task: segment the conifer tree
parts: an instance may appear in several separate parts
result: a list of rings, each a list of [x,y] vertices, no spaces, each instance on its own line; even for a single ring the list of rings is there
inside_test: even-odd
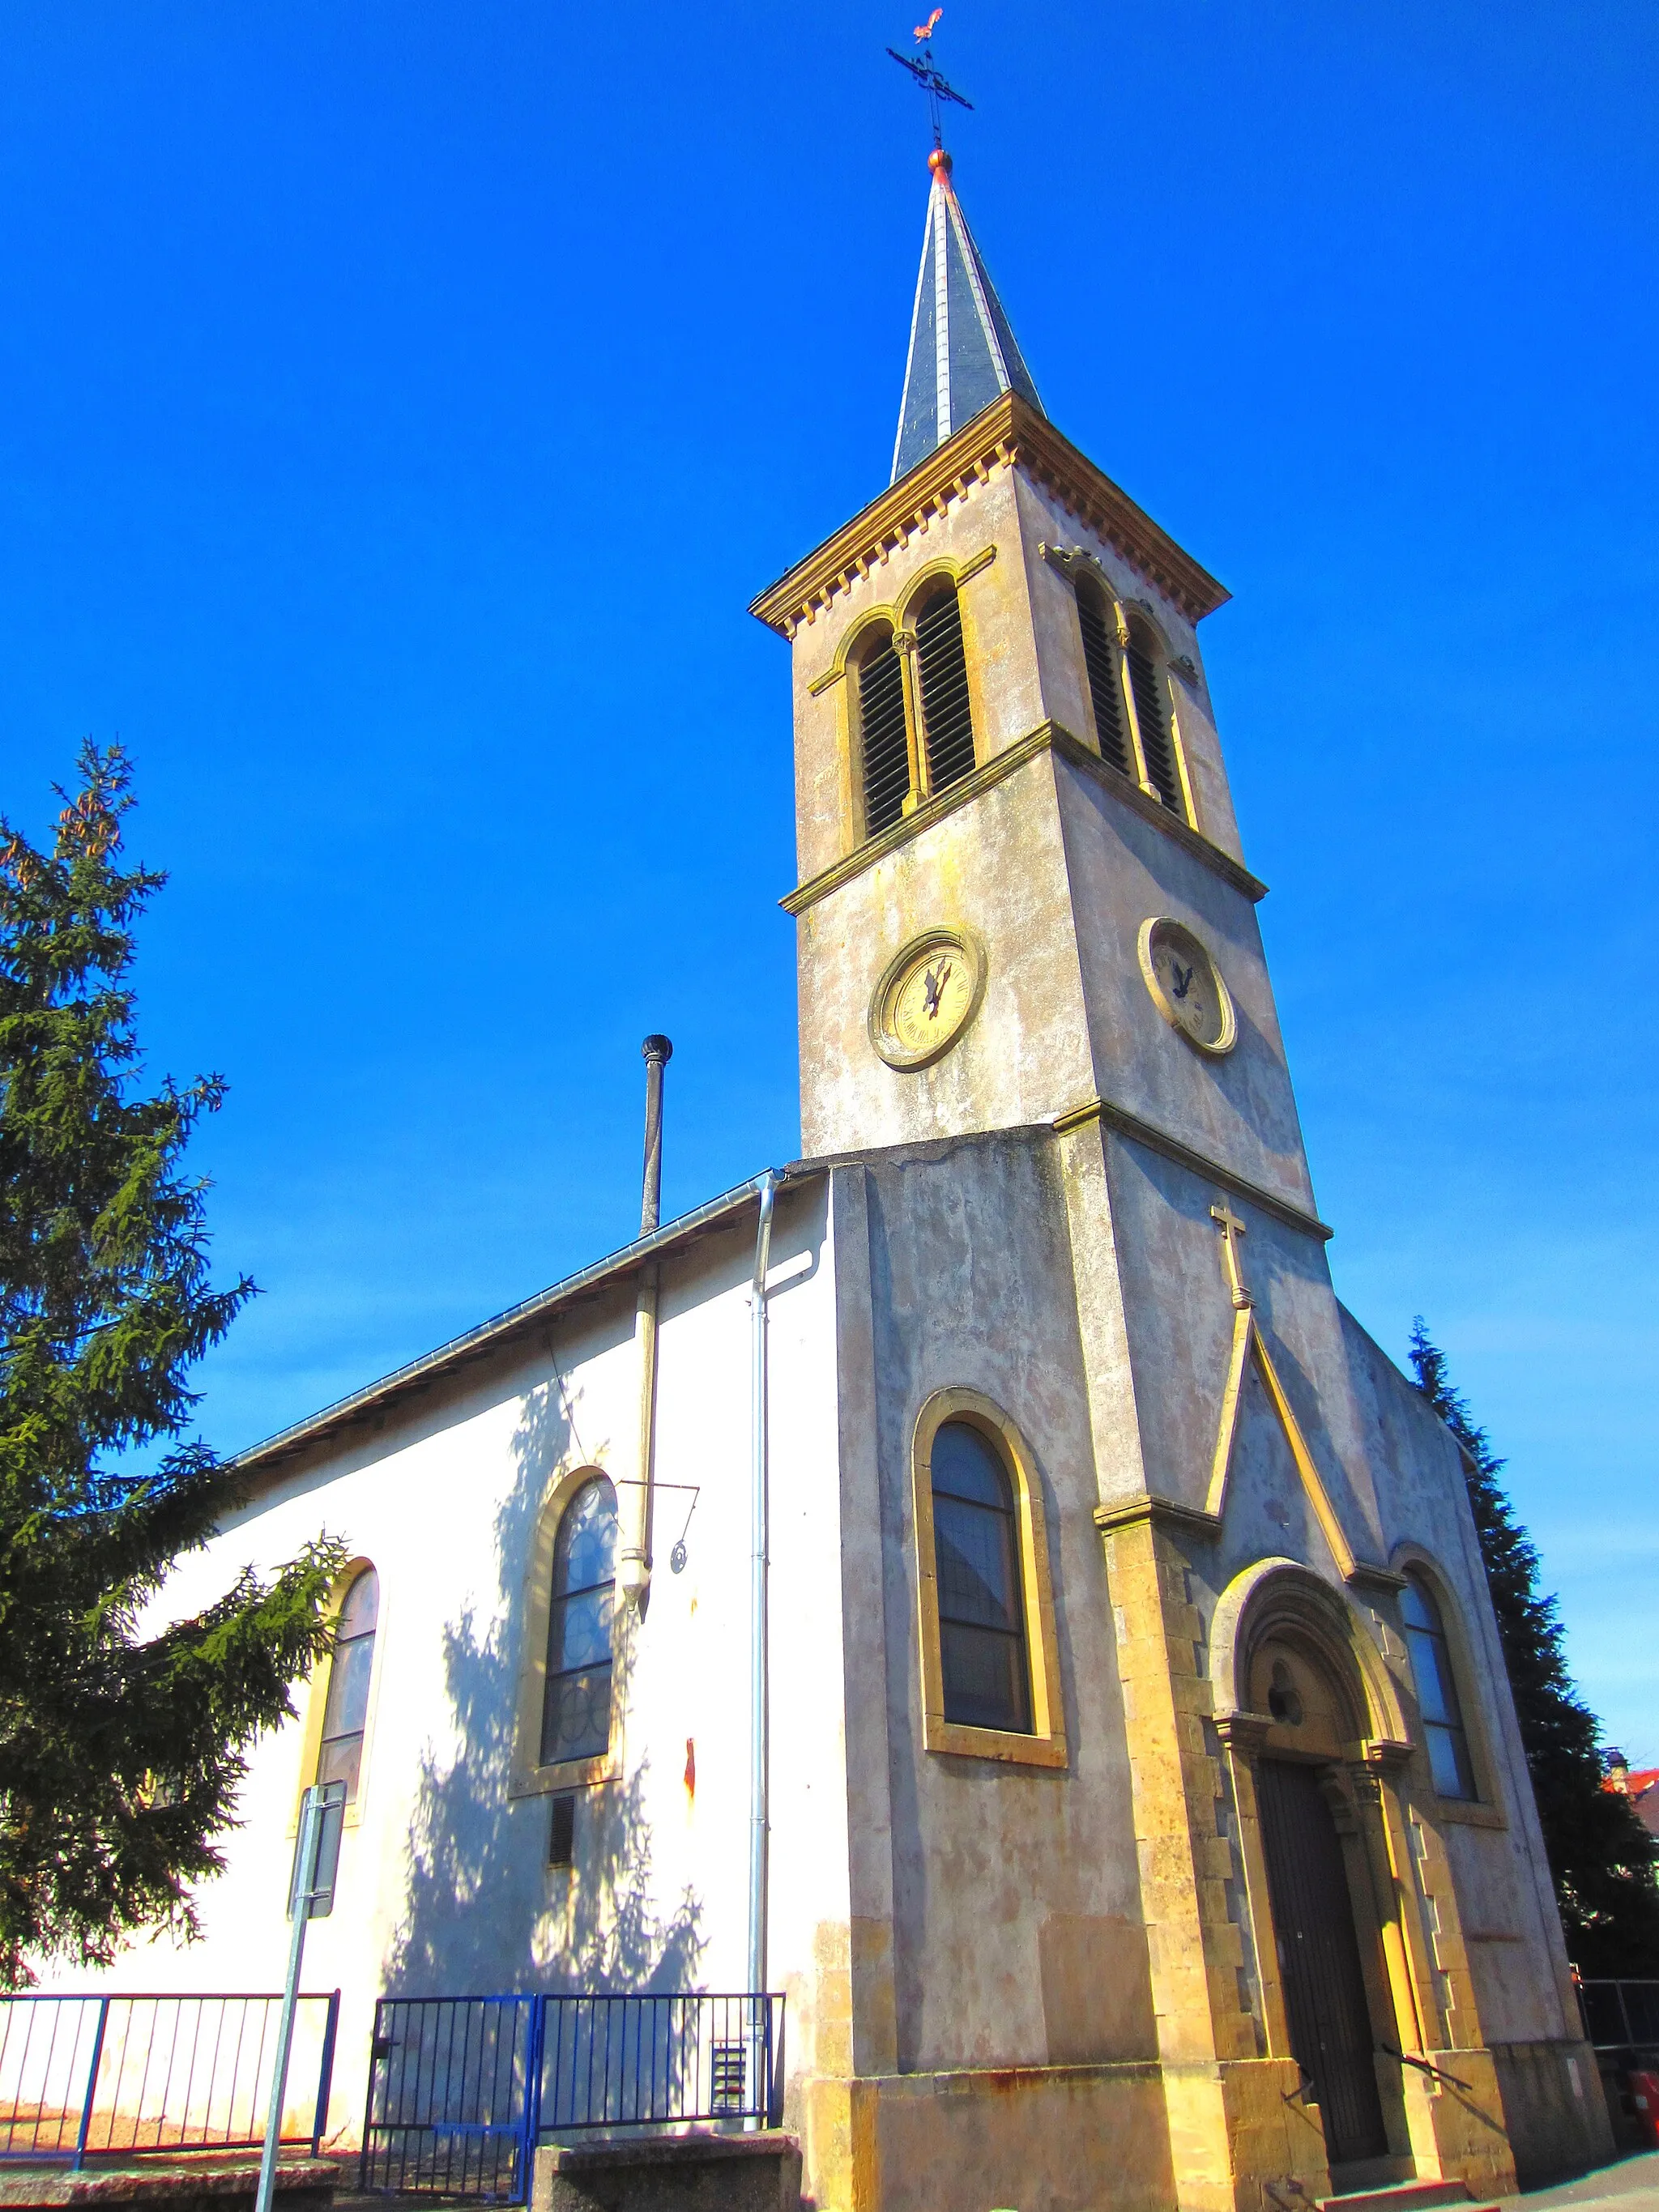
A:
[[[1641,1976],[1659,1973],[1659,1848],[1623,1795],[1605,1787],[1599,1722],[1580,1698],[1568,1670],[1556,1598],[1539,1590],[1540,1558],[1498,1480],[1505,1464],[1449,1378],[1446,1360],[1419,1316],[1413,1324],[1409,1352],[1419,1385],[1464,1449],[1466,1480],[1570,1955],[1585,1976]]]
[[[289,1688],[327,1646],[326,1599],[340,1564],[337,1548],[320,1540],[268,1581],[247,1569],[205,1610],[170,1620],[161,1587],[179,1555],[198,1548],[242,1492],[240,1480],[195,1435],[187,1370],[225,1332],[255,1287],[246,1279],[218,1290],[210,1282],[203,1182],[183,1173],[182,1154],[199,1115],[217,1110],[225,1088],[217,1076],[145,1092],[130,980],[136,918],[165,878],[122,861],[122,817],[131,803],[123,754],[87,744],[80,753],[81,791],[64,800],[50,849],[38,849],[0,816],[0,1984],[25,1984],[45,1955],[106,1964],[127,1930],[196,1927],[188,1885],[216,1871],[252,1741],[291,1711]]]

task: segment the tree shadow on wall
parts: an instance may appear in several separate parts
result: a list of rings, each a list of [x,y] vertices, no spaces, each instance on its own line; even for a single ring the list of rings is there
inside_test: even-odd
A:
[[[535,1990],[672,1991],[690,1990],[705,1946],[700,1902],[689,1887],[665,1915],[652,1884],[652,1832],[643,1811],[646,1761],[637,1761],[626,1779],[584,1790],[578,1799],[574,1872],[547,1869],[550,1799],[509,1796],[526,1624],[527,1573],[542,1509],[556,1470],[586,1455],[575,1437],[566,1388],[557,1375],[530,1393],[513,1443],[516,1480],[495,1516],[495,1534],[501,1604],[492,1620],[469,1608],[444,1630],[445,1675],[459,1742],[453,1759],[430,1745],[423,1755],[408,1841],[407,1894],[386,1964],[387,1993],[418,1996]],[[616,1694],[626,1697],[635,1624],[630,1613],[616,1628]]]

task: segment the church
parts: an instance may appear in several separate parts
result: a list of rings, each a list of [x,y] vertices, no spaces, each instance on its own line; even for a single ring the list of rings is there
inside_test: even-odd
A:
[[[378,1998],[485,1991],[777,1991],[781,2123],[800,2140],[806,2201],[836,2212],[1246,2212],[1412,2181],[1460,2184],[1483,2200],[1608,2153],[1607,2119],[1576,2000],[1455,1440],[1335,1296],[1255,913],[1265,891],[1240,842],[1199,632],[1225,591],[1050,422],[936,150],[890,485],[753,602],[793,663],[799,1005],[802,1157],[660,1224],[651,1166],[636,1242],[244,1455],[249,1502],[170,1590],[181,1610],[326,1528],[350,1545],[336,1652],[254,1758],[225,1875],[202,1892],[203,1942],[128,1954],[111,1986],[274,1989],[287,1951],[282,1909],[301,1791],[320,1778],[346,1785],[335,1911],[310,1929],[306,1984],[343,1991],[330,2140],[357,2139]],[[654,1151],[667,1041],[647,1041]]]

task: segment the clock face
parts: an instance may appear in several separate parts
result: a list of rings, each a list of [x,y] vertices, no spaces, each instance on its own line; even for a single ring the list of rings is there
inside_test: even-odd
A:
[[[897,1069],[922,1067],[940,1056],[957,1040],[977,1008],[984,966],[976,947],[960,933],[939,930],[913,942],[890,964],[877,988],[871,1007],[870,1025],[872,1042],[881,1056]]]
[[[1200,940],[1182,925],[1169,919],[1155,918],[1142,925],[1139,951],[1143,975],[1156,1005],[1166,1020],[1193,1044],[1206,1053],[1219,1054],[1231,1049],[1237,1036],[1237,1019],[1230,994],[1218,968]]]

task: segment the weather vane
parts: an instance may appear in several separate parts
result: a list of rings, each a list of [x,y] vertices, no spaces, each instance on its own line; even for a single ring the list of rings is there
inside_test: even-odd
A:
[[[935,7],[924,23],[915,27],[914,34],[919,51],[914,57],[889,47],[887,52],[908,71],[928,94],[935,149],[942,149],[941,103],[949,101],[970,110],[974,105],[952,88],[934,64],[931,45],[932,34],[944,11],[942,7]]]

